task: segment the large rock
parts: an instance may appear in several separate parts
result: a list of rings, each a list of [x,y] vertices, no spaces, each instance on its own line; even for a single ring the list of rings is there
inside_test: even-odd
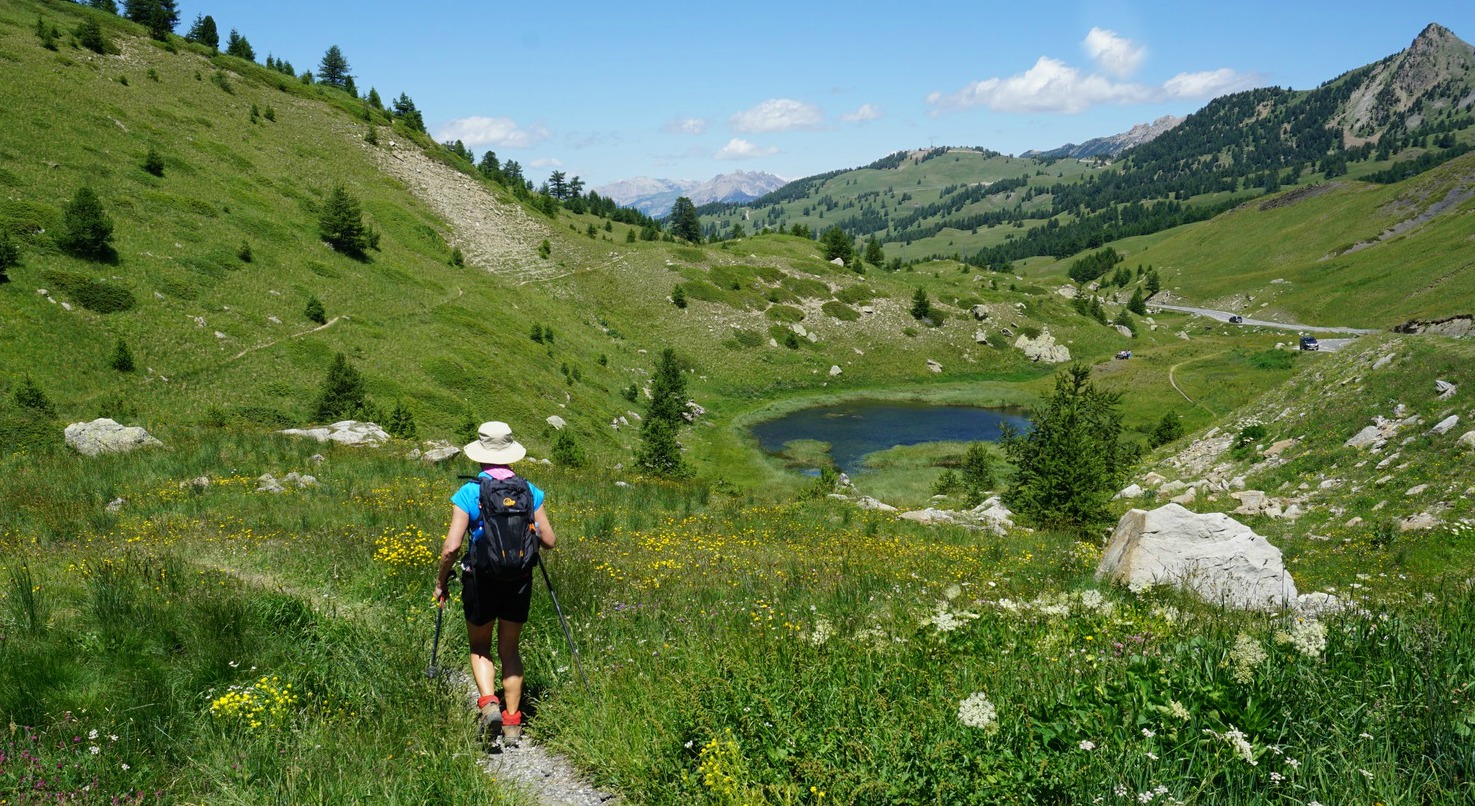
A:
[[[1067,362],[1071,360],[1069,349],[1064,345],[1057,344],[1054,338],[1048,330],[1044,330],[1037,339],[1031,339],[1025,335],[1021,334],[1016,341],[1014,346],[1019,349],[1032,361],[1051,364]]]
[[[101,418],[88,422],[70,424],[64,429],[65,442],[84,456],[95,456],[105,453],[121,453],[144,447],[163,445],[142,427],[126,427],[108,418]]]
[[[562,430],[566,425],[566,421],[561,417],[557,415],[551,415],[544,420],[549,426],[556,430]]]
[[[1241,609],[1277,609],[1292,605],[1298,599],[1295,584],[1283,564],[1281,552],[1261,536],[1223,513],[1195,514],[1179,505],[1169,504],[1151,511],[1132,509],[1122,517],[1096,571],[1097,580],[1109,579],[1124,585],[1173,584],[1195,593],[1207,601]]]
[[[377,446],[388,442],[390,437],[381,427],[373,423],[347,420],[337,422],[327,426],[308,429],[286,429],[277,433],[311,437],[320,442],[333,442],[345,445],[360,445]]]

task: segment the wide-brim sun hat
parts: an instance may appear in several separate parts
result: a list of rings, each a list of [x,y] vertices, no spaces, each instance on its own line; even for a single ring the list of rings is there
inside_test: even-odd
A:
[[[510,428],[505,422],[491,421],[482,424],[479,428],[478,440],[467,444],[463,449],[464,454],[471,460],[485,464],[510,464],[518,461],[525,457],[526,449],[514,439]]]

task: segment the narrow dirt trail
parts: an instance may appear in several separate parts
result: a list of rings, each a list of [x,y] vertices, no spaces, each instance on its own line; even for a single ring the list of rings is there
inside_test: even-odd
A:
[[[284,341],[298,338],[313,333],[325,330],[339,321],[343,316],[335,316],[323,324],[314,328],[250,347],[244,349],[227,359],[227,361],[235,361],[253,352],[271,347]]]

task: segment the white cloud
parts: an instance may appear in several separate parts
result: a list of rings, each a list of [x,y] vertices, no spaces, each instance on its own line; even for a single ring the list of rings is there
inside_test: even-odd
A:
[[[769,99],[750,109],[735,114],[729,119],[733,129],[738,132],[757,133],[818,128],[823,120],[823,111],[816,105],[789,99]]]
[[[435,138],[441,142],[460,140],[469,148],[491,145],[506,148],[528,148],[547,140],[552,135],[543,125],[535,124],[524,128],[509,118],[494,118],[474,116],[451,120],[438,130]]]
[[[740,160],[758,158],[772,155],[778,153],[779,149],[771,146],[759,146],[739,138],[733,138],[727,145],[713,154],[714,158],[724,160]]]
[[[663,127],[665,131],[675,134],[700,135],[707,130],[709,123],[706,119],[694,118],[685,118],[668,121]]]
[[[1127,77],[1136,72],[1146,55],[1146,48],[1109,30],[1097,27],[1093,27],[1082,43],[1088,56],[1107,72],[1118,77]]]
[[[1005,78],[991,78],[973,82],[952,95],[934,91],[926,99],[934,116],[949,110],[960,110],[983,106],[1002,112],[1076,114],[1101,105],[1119,105],[1205,99],[1255,86],[1261,78],[1256,74],[1243,73],[1227,68],[1210,71],[1180,73],[1159,86],[1115,80],[1099,73],[1085,72],[1058,59],[1042,55],[1032,68],[1023,73]],[[1094,56],[1103,66],[1113,70],[1134,69],[1146,51],[1110,32],[1093,29],[1099,47]],[[1087,36],[1088,48],[1093,36]]]
[[[1218,70],[1179,74],[1165,82],[1162,89],[1167,99],[1196,99],[1211,98],[1228,93],[1247,89],[1256,85],[1260,79],[1259,75],[1240,73],[1226,67]]]
[[[560,160],[556,158],[540,158],[529,161],[529,168],[560,168],[565,164]]]
[[[884,116],[882,110],[877,106],[870,104],[864,104],[852,112],[840,115],[840,120],[847,122],[864,122],[878,119]]]

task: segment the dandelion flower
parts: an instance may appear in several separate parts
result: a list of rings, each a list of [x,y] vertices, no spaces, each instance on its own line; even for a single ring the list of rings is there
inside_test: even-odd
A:
[[[958,719],[960,723],[968,727],[978,728],[991,732],[998,730],[996,706],[989,700],[984,692],[977,692],[961,701],[958,711]]]

